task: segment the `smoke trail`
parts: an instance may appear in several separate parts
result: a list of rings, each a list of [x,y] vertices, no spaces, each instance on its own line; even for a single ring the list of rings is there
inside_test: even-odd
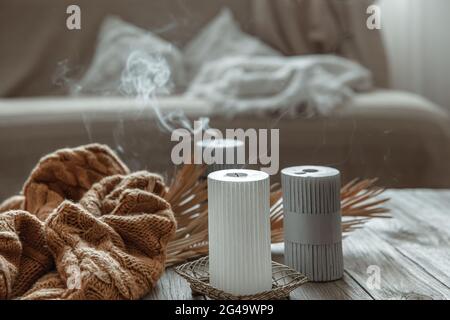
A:
[[[135,120],[147,110],[145,107],[150,107],[155,114],[158,127],[164,132],[171,134],[178,128],[186,129],[193,135],[209,128],[209,118],[199,118],[201,125],[194,126],[193,122],[187,117],[181,109],[167,113],[162,112],[158,97],[170,94],[174,86],[171,79],[171,69],[169,64],[162,54],[156,53],[150,53],[137,50],[131,52],[123,63],[123,69],[117,80],[119,84],[114,91],[95,91],[95,88],[84,88],[80,85],[80,78],[82,68],[70,65],[68,59],[58,62],[56,71],[53,77],[53,84],[69,90],[72,95],[81,96],[85,89],[89,89],[91,94],[95,92],[98,96],[124,95],[138,100],[137,109],[122,109],[117,115],[117,121],[112,131],[112,137],[115,144],[114,150],[123,155],[132,169],[142,168],[139,158],[139,152],[135,145],[131,145],[127,138],[125,120],[132,113],[136,114]],[[95,141],[95,131],[96,122],[92,116],[96,112],[94,108],[91,112],[81,114],[89,142]]]
[[[161,112],[157,96],[170,94],[172,86],[170,66],[165,58],[159,54],[150,54],[140,51],[133,51],[129,56],[122,74],[119,88],[120,92],[127,96],[136,97],[142,106],[150,105],[155,113],[160,124],[164,130],[170,133],[179,128],[183,128],[188,129],[191,133],[195,133],[191,122],[181,110],[171,112],[165,115]],[[200,130],[208,128],[209,118],[200,118],[203,125]]]
[[[69,65],[69,59],[65,59],[57,62],[57,66],[55,72],[52,77],[52,81],[53,85],[64,88],[69,90],[72,94],[77,95],[82,89],[75,79],[77,78],[82,71],[82,67],[75,67]]]
[[[134,51],[128,57],[125,68],[122,73],[120,88],[120,91],[125,94],[131,96],[135,96],[139,99],[146,101],[158,94],[166,94],[170,93],[169,87],[171,83],[170,80],[171,73],[170,68],[166,60],[160,55],[150,54],[140,51]]]

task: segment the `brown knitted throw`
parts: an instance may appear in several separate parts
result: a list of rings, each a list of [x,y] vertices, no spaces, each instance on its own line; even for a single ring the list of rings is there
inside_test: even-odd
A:
[[[165,186],[161,177],[147,172],[138,172],[130,174],[128,169],[108,147],[95,144],[71,149],[62,149],[43,158],[32,172],[24,186],[22,195],[13,197],[0,204],[0,299],[20,298],[27,299],[137,299],[148,293],[164,271],[167,243],[175,233],[176,223],[169,203],[163,199]]]

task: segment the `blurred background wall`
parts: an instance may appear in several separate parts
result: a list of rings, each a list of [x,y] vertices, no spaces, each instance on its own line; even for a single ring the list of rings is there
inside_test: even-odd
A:
[[[382,30],[386,43],[391,69],[391,83],[394,88],[406,90],[421,94],[427,97],[450,111],[450,14],[450,0],[379,0],[381,11]]]

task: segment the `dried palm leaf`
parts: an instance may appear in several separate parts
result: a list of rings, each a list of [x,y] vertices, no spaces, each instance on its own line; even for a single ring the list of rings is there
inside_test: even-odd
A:
[[[169,266],[208,254],[207,182],[204,176],[207,166],[190,164],[180,167],[175,173],[165,195],[165,199],[171,204],[178,224],[175,238],[169,243],[167,265]],[[363,226],[363,224],[372,218],[387,218],[389,210],[380,206],[390,199],[378,197],[385,190],[374,185],[377,179],[369,179],[363,180],[355,179],[341,187],[341,210],[343,218],[342,229],[344,235]],[[270,212],[271,232],[272,243],[283,242],[283,216],[282,193],[279,183],[271,186],[270,203],[271,208]]]

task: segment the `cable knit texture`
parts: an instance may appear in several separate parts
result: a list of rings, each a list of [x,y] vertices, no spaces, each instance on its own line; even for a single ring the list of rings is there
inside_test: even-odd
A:
[[[62,149],[43,158],[34,169],[25,184],[21,195],[12,197],[0,204],[0,299],[20,298],[25,299],[139,299],[151,289],[164,271],[167,243],[175,233],[176,223],[169,203],[163,199],[166,188],[160,176],[143,171],[130,174],[128,169],[107,146],[93,144],[72,149]]]

